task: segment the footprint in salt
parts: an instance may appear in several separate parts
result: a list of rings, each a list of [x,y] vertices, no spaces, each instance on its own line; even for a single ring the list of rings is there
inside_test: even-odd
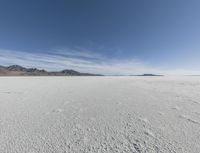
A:
[[[139,120],[145,123],[150,123],[148,119],[146,118],[139,118]]]
[[[191,100],[192,103],[200,105],[200,102],[199,102],[195,100]]]
[[[177,106],[171,108],[175,110],[179,110],[181,109]]]
[[[153,138],[155,138],[155,136],[153,132],[151,130],[147,129],[144,131],[144,134]]]
[[[160,116],[164,116],[166,114],[162,112],[158,112],[158,113]]]
[[[117,105],[121,105],[122,103],[123,102],[118,102],[120,101],[116,102]]]
[[[179,117],[184,119],[189,122],[200,125],[200,122],[194,119],[193,119],[190,117],[186,115],[179,115]]]

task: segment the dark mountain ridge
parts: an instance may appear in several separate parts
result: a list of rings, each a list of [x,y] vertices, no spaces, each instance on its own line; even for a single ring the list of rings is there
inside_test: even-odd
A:
[[[36,68],[26,68],[19,65],[13,65],[9,66],[0,66],[0,76],[101,76],[103,75],[87,73],[83,73],[73,70],[66,69],[61,71],[50,72],[45,70],[41,70]]]

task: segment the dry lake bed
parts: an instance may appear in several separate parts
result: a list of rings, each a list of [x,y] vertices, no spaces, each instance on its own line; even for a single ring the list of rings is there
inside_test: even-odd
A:
[[[0,77],[0,152],[3,153],[200,153],[200,77],[195,76],[169,77],[163,77]]]

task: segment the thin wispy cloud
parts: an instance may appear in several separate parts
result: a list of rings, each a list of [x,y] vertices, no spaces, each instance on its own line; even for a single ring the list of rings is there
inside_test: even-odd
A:
[[[65,69],[73,69],[82,72],[96,73],[110,75],[122,75],[141,74],[145,73],[168,74],[197,74],[197,71],[188,71],[183,69],[169,70],[165,70],[158,68],[151,67],[143,62],[135,59],[129,60],[114,59],[110,59],[102,55],[94,53],[91,51],[81,49],[73,50],[68,48],[66,49],[59,49],[41,53],[34,52],[28,53],[30,52],[25,52],[10,50],[6,50],[0,49],[0,65],[4,65],[6,66],[16,64],[21,65],[27,67],[34,67],[51,71],[55,71]]]
[[[67,48],[57,48],[53,50],[49,51],[49,53],[55,55],[59,55],[67,57],[73,57],[85,59],[95,60],[99,60],[105,58],[104,56],[96,52],[89,51],[89,50],[78,47],[73,49]]]

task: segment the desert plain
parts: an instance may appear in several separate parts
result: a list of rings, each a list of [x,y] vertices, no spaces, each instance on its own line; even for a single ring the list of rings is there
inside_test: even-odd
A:
[[[200,77],[196,76],[179,76],[141,77],[134,76],[124,77],[108,77],[104,76],[90,77],[27,77],[0,77],[0,152],[3,153],[200,153]]]

